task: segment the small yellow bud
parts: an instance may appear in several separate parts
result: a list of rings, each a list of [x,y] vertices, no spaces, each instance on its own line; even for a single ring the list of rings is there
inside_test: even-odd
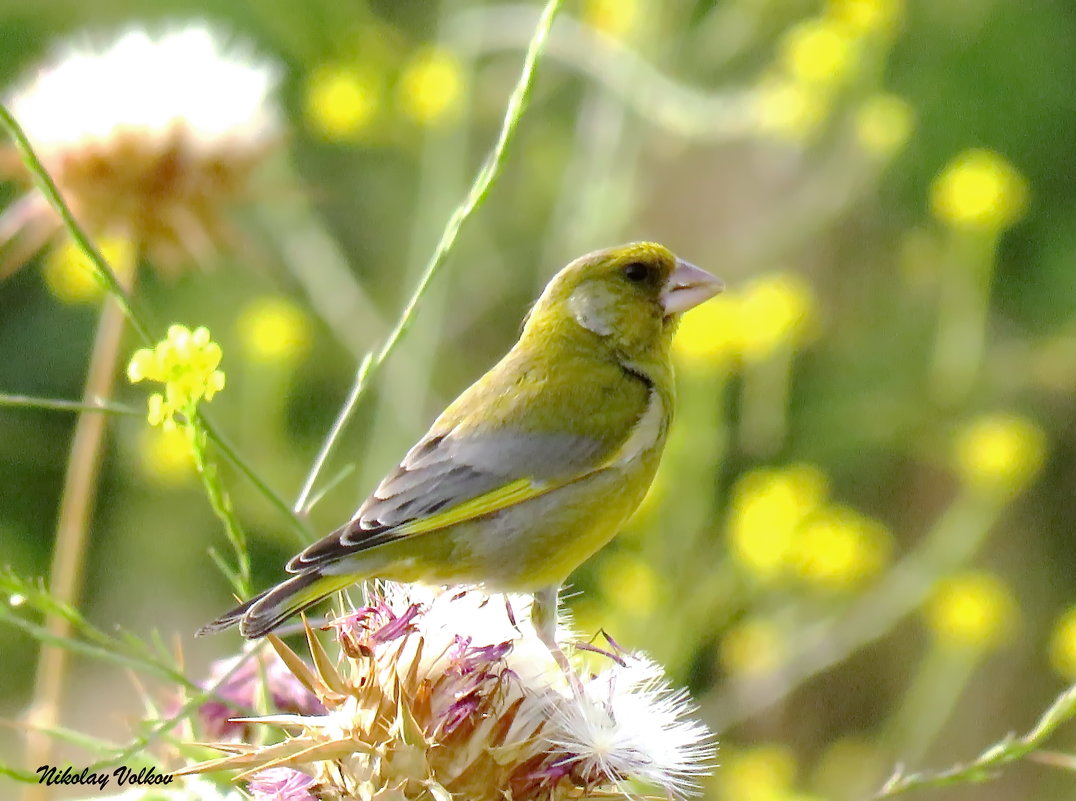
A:
[[[875,33],[891,33],[899,26],[903,13],[903,0],[829,0],[825,14],[859,35],[869,35]]]
[[[1026,180],[1010,163],[997,153],[983,149],[971,149],[963,152],[947,165],[935,180],[931,188],[931,205],[933,212],[938,219],[958,229],[998,232],[1011,226],[1022,217],[1028,204],[1029,188]]]
[[[140,435],[138,449],[141,467],[146,476],[156,483],[165,486],[174,486],[183,483],[194,474],[194,466],[189,435],[185,432],[175,428],[167,429],[154,427],[143,429]]]
[[[787,273],[777,273],[756,279],[743,289],[740,300],[740,312],[738,316],[740,348],[745,361],[762,361],[772,356],[779,348],[800,345],[810,336],[816,316],[816,300],[810,287],[801,277]]]
[[[604,597],[616,606],[634,614],[644,614],[652,610],[656,605],[660,582],[653,568],[644,560],[637,555],[621,551],[614,551],[601,561],[598,568],[598,583]]]
[[[623,39],[628,37],[635,28],[639,20],[639,0],[586,0],[583,9],[583,20],[589,25],[616,39]]]
[[[777,744],[768,744],[730,755],[725,759],[721,770],[715,773],[715,781],[721,789],[716,797],[730,801],[786,801],[793,796],[793,786],[798,768],[795,756],[789,747]]]
[[[827,480],[821,471],[810,465],[800,465],[778,470],[760,470],[749,473],[739,480],[733,490],[728,530],[730,550],[733,558],[757,578],[770,581],[779,577],[786,571],[794,549],[796,536],[804,522],[822,506],[828,493]]]
[[[844,81],[855,67],[859,57],[858,43],[849,29],[833,20],[822,17],[805,21],[792,28],[784,37],[781,44],[781,58],[787,72],[794,80],[808,85],[829,86]]]
[[[907,141],[914,127],[914,114],[907,102],[898,96],[887,94],[877,94],[867,99],[855,112],[854,123],[857,140],[865,151],[880,157],[889,157],[901,149]]]
[[[450,52],[439,49],[430,49],[418,54],[405,68],[400,78],[398,93],[400,106],[405,114],[421,124],[428,125],[434,124],[446,118],[458,109],[463,90],[463,73],[458,59]]]
[[[96,276],[95,268],[79,247],[70,239],[50,251],[45,261],[43,272],[46,284],[51,294],[63,302],[72,304],[97,302],[106,291]],[[129,239],[117,237],[102,237],[95,244],[117,277],[125,277],[135,268],[135,247]]]
[[[808,140],[819,128],[829,111],[830,101],[828,94],[816,87],[784,78],[772,78],[763,82],[756,92],[754,104],[754,114],[758,128],[762,133],[785,141],[796,142]]]
[[[737,356],[739,351],[738,322],[740,306],[736,294],[726,293],[689,311],[682,319],[673,342],[673,352],[680,363],[689,368],[698,368],[706,366],[724,364]]]
[[[1076,681],[1076,605],[1066,611],[1057,622],[1052,635],[1050,646],[1050,661],[1053,668],[1060,676],[1069,681]]]
[[[1009,588],[994,575],[980,572],[960,574],[939,582],[925,608],[926,623],[941,644],[960,648],[979,649],[994,648],[1004,643],[1011,635],[1016,619],[1016,602]]]
[[[307,317],[300,308],[284,298],[264,297],[251,302],[241,310],[236,324],[245,355],[253,361],[266,364],[290,364],[301,358],[310,346],[310,325]]]
[[[316,69],[308,76],[305,88],[305,113],[310,128],[327,140],[338,141],[357,138],[369,128],[380,108],[382,91],[379,81],[369,72],[359,68],[345,65],[326,65]]]
[[[772,621],[761,619],[745,621],[730,629],[721,639],[718,654],[721,665],[728,674],[735,676],[770,673],[782,664],[785,654],[785,640],[779,627]]]
[[[888,559],[891,548],[891,537],[885,526],[848,508],[834,507],[824,510],[810,519],[796,538],[793,559],[796,571],[802,579],[823,589],[840,590],[851,588],[878,572]]]
[[[1044,432],[1032,421],[1016,415],[999,414],[979,418],[968,425],[957,436],[954,452],[954,466],[961,480],[971,489],[986,495],[1012,495],[1022,490],[1037,476],[1045,460],[1046,450],[1046,438]]]

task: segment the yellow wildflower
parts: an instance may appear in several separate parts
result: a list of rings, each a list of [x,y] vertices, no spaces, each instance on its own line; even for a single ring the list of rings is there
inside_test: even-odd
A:
[[[629,36],[635,28],[640,18],[638,0],[586,0],[583,10],[583,20],[591,26],[616,39],[623,39]]]
[[[93,266],[76,243],[69,239],[48,253],[43,270],[46,286],[55,297],[65,303],[91,303],[99,300],[106,290],[98,280]],[[117,237],[102,237],[95,243],[108,264],[119,277],[125,276],[134,268],[135,256],[135,247],[129,239]]]
[[[963,482],[971,489],[989,495],[1018,493],[1033,480],[1042,467],[1046,452],[1046,437],[1041,428],[1026,418],[1009,414],[998,414],[978,418],[965,427],[956,438],[954,454],[955,469]]]
[[[737,295],[726,293],[693,309],[684,316],[676,334],[673,344],[673,351],[678,360],[686,366],[693,367],[722,364],[738,354],[739,304]]]
[[[225,374],[218,369],[222,356],[221,347],[211,340],[209,332],[204,326],[193,330],[181,325],[173,325],[168,329],[167,337],[152,348],[144,348],[135,352],[127,366],[127,375],[132,384],[146,379],[164,384],[164,393],[154,393],[148,400],[148,420],[151,425],[160,425],[166,429],[173,429],[176,424],[174,417],[177,412],[188,418],[195,412],[198,403],[203,400],[210,401],[225,385]]]
[[[351,65],[333,64],[317,68],[307,78],[305,88],[305,111],[309,126],[323,138],[333,141],[345,140],[358,137],[367,130],[374,119],[381,103],[381,85],[369,71]]]
[[[824,503],[828,490],[826,478],[817,468],[807,465],[800,465],[778,470],[758,470],[743,476],[733,489],[729,527],[730,550],[735,559],[757,577],[772,580],[785,571],[794,548],[796,535],[803,523]]]
[[[1029,188],[1026,180],[1010,163],[997,153],[983,149],[972,149],[963,152],[947,165],[931,185],[931,207],[936,217],[955,228],[996,232],[1008,228],[1022,217],[1028,204]]]
[[[1050,645],[1050,661],[1052,666],[1057,673],[1068,681],[1076,681],[1076,605],[1067,610],[1058,621],[1054,629]]]
[[[908,103],[896,95],[880,93],[874,95],[863,102],[855,112],[854,121],[856,137],[861,147],[869,153],[882,157],[889,157],[901,149],[907,141],[914,127],[914,114]]]
[[[829,109],[829,96],[815,87],[781,77],[765,80],[757,90],[755,98],[755,111],[756,123],[761,132],[777,138],[794,142],[807,140],[818,130]]]
[[[172,486],[182,484],[194,474],[194,461],[192,457],[191,442],[186,432],[177,428],[143,428],[140,434],[138,446],[140,464],[145,475],[156,483],[166,486]]]
[[[869,35],[873,33],[889,33],[897,29],[903,15],[903,0],[829,0],[825,14],[860,35]]]
[[[463,93],[463,74],[459,60],[454,54],[442,49],[432,48],[419,53],[404,69],[399,82],[398,95],[400,105],[404,113],[419,123],[427,125],[439,122],[457,110]]]
[[[938,583],[925,609],[926,622],[936,637],[943,645],[965,648],[984,649],[998,646],[1008,639],[1014,626],[1016,614],[1016,602],[1009,588],[996,575],[980,572],[970,572],[953,576]]]
[[[855,67],[858,59],[858,42],[848,28],[832,19],[822,17],[810,19],[800,23],[787,32],[781,43],[781,59],[788,74],[797,82],[815,86],[830,86],[844,81]]]
[[[810,333],[815,317],[816,302],[810,286],[798,276],[787,273],[776,273],[755,280],[743,289],[740,300],[740,309],[737,317],[739,344],[745,361],[762,361],[773,355],[779,348],[801,344]]]
[[[614,551],[600,562],[597,575],[598,583],[604,597],[619,608],[637,614],[642,614],[650,611],[656,606],[659,584],[659,580],[654,570],[648,562],[637,555],[623,551]]]
[[[719,643],[718,655],[721,666],[731,675],[767,674],[781,665],[785,654],[785,641],[779,626],[772,621],[760,618],[741,623],[726,632]]]
[[[886,562],[891,549],[891,536],[883,525],[847,507],[831,507],[811,518],[795,539],[793,559],[797,573],[807,582],[826,589],[839,590],[849,588],[877,573]]]
[[[292,363],[301,357],[310,346],[310,332],[309,321],[301,309],[287,299],[278,297],[262,297],[250,302],[241,310],[236,324],[244,352],[251,360],[262,363]]]

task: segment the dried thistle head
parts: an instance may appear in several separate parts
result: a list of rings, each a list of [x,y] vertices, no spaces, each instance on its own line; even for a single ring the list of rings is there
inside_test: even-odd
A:
[[[172,271],[192,257],[201,259],[237,238],[229,225],[226,209],[248,197],[251,172],[280,140],[279,123],[271,98],[277,79],[275,71],[221,40],[211,29],[198,24],[153,36],[140,29],[128,30],[100,50],[69,44],[8,95],[7,104],[78,219],[92,235],[127,238],[163,270]],[[60,221],[42,197],[30,190],[0,215],[0,274],[14,269],[60,233]],[[28,183],[28,177],[13,148],[0,150],[0,177]]]
[[[272,715],[243,722],[278,726],[289,732],[285,740],[265,747],[232,742],[212,744],[229,755],[186,768],[180,774],[239,768],[256,798],[265,782],[290,782],[300,799],[346,800],[463,798],[480,801],[578,798],[582,795],[616,796],[628,782],[659,788],[668,796],[691,792],[695,778],[706,772],[712,749],[706,728],[686,717],[692,708],[685,695],[669,691],[657,667],[644,658],[614,652],[607,667],[595,675],[579,676],[583,695],[578,698],[527,620],[528,599],[467,592],[435,594],[412,586],[388,585],[369,605],[333,621],[337,655],[333,659],[308,626],[307,640],[313,661],[312,669],[277,638],[269,637],[280,658],[326,708],[326,715]],[[268,774],[283,767],[303,775]]]

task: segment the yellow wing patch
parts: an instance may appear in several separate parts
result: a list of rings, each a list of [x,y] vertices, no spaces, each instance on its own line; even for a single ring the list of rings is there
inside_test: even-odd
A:
[[[533,483],[531,479],[520,479],[429,517],[412,521],[396,528],[393,533],[404,536],[410,536],[436,530],[492,513],[547,492],[551,487]]]

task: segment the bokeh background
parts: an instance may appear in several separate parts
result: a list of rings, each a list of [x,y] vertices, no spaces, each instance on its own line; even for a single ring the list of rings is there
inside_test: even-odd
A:
[[[674,0],[570,0],[555,27],[531,105],[488,204],[468,223],[408,334],[365,399],[324,475],[336,481],[310,513],[317,532],[339,525],[447,402],[510,346],[529,303],[560,264],[588,250],[628,240],[653,239],[727,280],[727,294],[688,316],[677,341],[681,407],[658,482],[627,531],[574,576],[571,606],[584,633],[604,628],[625,646],[647,650],[693,693],[723,752],[706,797],[739,801],[867,799],[900,762],[911,769],[947,767],[1032,722],[1076,676],[1076,135],[1076,9],[1069,0]],[[294,499],[363,355],[383,340],[497,132],[539,9],[531,3],[277,2],[7,0],[0,8],[0,82],[9,98],[72,36],[99,50],[134,24],[158,36],[190,23],[213,28],[229,60],[271,66],[274,82],[256,145],[240,136],[221,163],[238,187],[204,189],[212,225],[180,226],[182,244],[142,242],[135,293],[157,324],[206,325],[222,348],[227,384],[206,412],[275,491]],[[192,631],[229,604],[228,584],[206,553],[226,546],[181,437],[150,427],[141,416],[110,417],[80,607],[95,624],[178,640],[193,677],[237,646],[229,636],[194,641]],[[7,242],[0,275],[0,392],[79,399],[103,300],[85,265],[61,236],[33,255]],[[0,560],[25,577],[47,575],[74,416],[60,411],[0,408]],[[129,677],[113,666],[78,660],[63,708],[64,724],[122,741],[144,710]],[[298,543],[282,516],[233,469],[222,475],[250,537],[257,587],[273,582]],[[1076,799],[1073,773],[1022,763],[991,784],[924,791],[923,799]],[[0,627],[0,716],[18,718],[31,695],[37,643],[8,626]],[[56,118],[76,135],[92,112],[123,114],[124,82],[86,81]],[[141,408],[148,392],[119,378],[116,399]],[[17,179],[0,185],[0,199],[11,209],[24,189]],[[179,74],[200,75],[194,52],[174,59]],[[1072,727],[1050,743],[1059,752],[1076,748]],[[18,754],[16,734],[0,731],[4,754]],[[9,213],[3,236],[33,226]],[[120,346],[122,363],[139,343],[129,332]],[[107,253],[124,247],[100,231]]]

